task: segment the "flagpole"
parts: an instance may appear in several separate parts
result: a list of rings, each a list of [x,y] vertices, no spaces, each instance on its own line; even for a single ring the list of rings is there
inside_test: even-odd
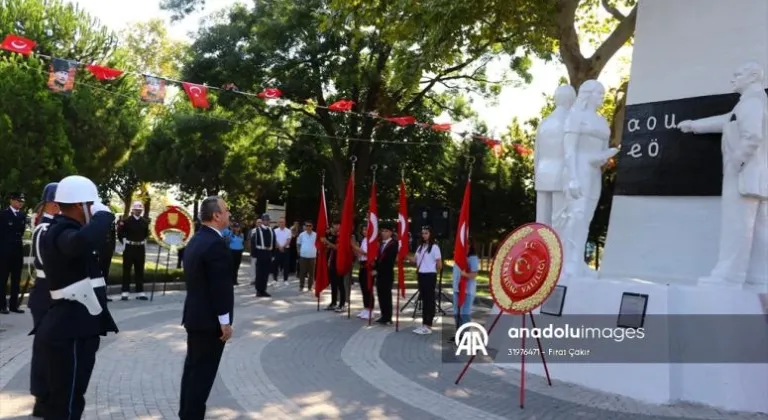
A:
[[[367,267],[366,272],[367,277],[366,280],[367,284],[364,286],[368,289],[370,306],[368,309],[368,325],[371,326],[372,324],[373,312],[374,307],[373,300],[373,274],[372,276],[373,262],[366,259],[366,263]],[[372,188],[376,185],[376,171],[378,166],[375,164],[371,166],[372,172]],[[377,221],[377,228],[376,230],[378,235],[378,218]],[[366,251],[368,248],[371,244],[367,244]],[[368,231],[366,236],[370,234]],[[370,213],[368,218],[370,219]],[[367,237],[365,240],[368,241]],[[359,280],[362,282],[362,279]]]
[[[400,287],[399,276],[398,278],[398,284],[396,296],[396,304],[395,308],[396,310],[396,314],[395,331],[398,332],[399,330],[399,323],[400,305],[399,305],[401,293]],[[404,185],[405,180],[404,173],[405,172],[404,167],[401,167],[401,183]],[[408,244],[403,241],[402,246],[408,246]],[[401,270],[400,264],[399,264],[398,270]],[[398,238],[401,240],[403,238]]]
[[[347,316],[349,320],[351,317],[351,303],[352,275],[351,270],[345,277],[342,281],[346,281],[345,280],[348,275],[350,282],[344,286],[347,286]],[[354,155],[350,156],[351,166],[351,170],[350,175],[352,182],[354,192],[355,169],[355,165],[358,158]],[[352,262],[352,267],[354,267],[354,259]],[[354,223],[352,230],[354,233]],[[349,198],[346,196],[345,200]]]
[[[323,200],[325,174],[325,170],[322,170],[321,175],[321,194],[320,199]],[[317,306],[317,310],[319,313],[320,309],[320,294],[322,293],[316,293]],[[318,285],[316,271],[317,263],[315,266],[315,273],[313,273],[313,277],[315,277],[315,288],[317,291],[317,283]],[[319,223],[319,220],[315,222],[315,223]],[[327,208],[326,211],[327,213]]]
[[[460,276],[459,285],[459,291],[452,291],[457,294],[458,292],[459,296],[455,305],[456,313],[456,322],[461,322],[461,308],[464,302],[459,302],[461,296],[461,292],[462,284],[465,284],[467,278]],[[468,172],[467,183],[471,183],[471,176],[473,167],[476,160],[473,156],[469,156],[467,163],[467,168]],[[454,266],[456,266],[456,257],[454,254]],[[465,239],[469,242],[469,236]],[[460,338],[459,337],[455,337],[455,340]],[[457,235],[460,234],[457,230]]]

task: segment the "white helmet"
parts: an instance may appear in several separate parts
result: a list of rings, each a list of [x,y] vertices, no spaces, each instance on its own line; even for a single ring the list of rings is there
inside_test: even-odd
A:
[[[79,203],[98,202],[100,201],[98,190],[96,186],[90,179],[77,175],[73,175],[65,178],[60,181],[57,188],[54,201],[58,203],[71,204]]]
[[[131,210],[143,210],[144,208],[142,202],[139,201],[135,201],[132,205]]]

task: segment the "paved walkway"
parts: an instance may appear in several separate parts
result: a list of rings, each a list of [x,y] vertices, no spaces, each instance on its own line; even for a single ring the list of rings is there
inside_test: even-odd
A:
[[[409,315],[401,318],[403,331],[395,333],[394,328],[370,327],[364,322],[334,313],[318,312],[312,294],[298,293],[295,280],[287,286],[272,288],[272,299],[254,299],[251,286],[238,286],[235,315],[235,337],[227,347],[208,406],[209,419],[372,419],[443,419],[482,420],[512,419],[539,420],[605,419],[630,420],[686,418],[721,419],[768,419],[768,415],[725,413],[701,406],[655,406],[562,383],[547,388],[541,378],[531,375],[526,381],[526,409],[517,408],[519,372],[480,363],[470,370],[459,387],[452,384],[462,365],[440,362],[441,334],[417,336],[409,332],[416,326]],[[110,307],[122,331],[103,341],[88,392],[85,419],[177,419],[179,384],[185,350],[185,333],[179,324],[184,292],[170,292],[152,302],[114,301]],[[33,399],[28,395],[31,337],[26,336],[31,324],[30,315],[0,315],[0,359],[0,419],[25,419],[30,411]],[[352,300],[361,302],[355,293]]]

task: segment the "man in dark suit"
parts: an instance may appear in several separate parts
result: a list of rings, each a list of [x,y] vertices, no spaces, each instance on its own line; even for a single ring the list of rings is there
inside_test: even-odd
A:
[[[6,314],[10,312],[19,313],[25,313],[19,307],[19,300],[21,276],[23,265],[23,239],[26,223],[26,215],[21,210],[25,201],[24,195],[20,193],[15,193],[10,195],[10,206],[0,212],[0,313]],[[7,290],[6,285],[10,274],[10,302],[6,301]]]
[[[234,301],[234,291],[231,276],[233,269],[232,257],[221,232],[229,226],[229,212],[227,204],[220,197],[208,197],[202,203],[200,209],[201,228],[197,231],[186,247],[183,264],[187,293],[184,306],[182,323],[187,331],[187,352],[181,382],[181,388],[179,416],[181,420],[203,420],[205,416],[206,404],[215,379],[225,344],[232,336],[232,320]]]
[[[376,277],[376,284],[377,294],[381,316],[375,321],[382,325],[390,325],[392,322],[393,309],[392,298],[392,292],[394,281],[394,271],[398,250],[397,241],[392,239],[392,225],[388,223],[381,223],[379,227],[381,242],[377,260],[374,264],[374,271],[373,273]]]

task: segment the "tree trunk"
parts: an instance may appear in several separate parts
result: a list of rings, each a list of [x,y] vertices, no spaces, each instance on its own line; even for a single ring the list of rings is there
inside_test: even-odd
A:
[[[609,10],[620,21],[591,57],[586,57],[582,54],[578,35],[575,24],[577,12],[580,0],[560,0],[557,7],[557,35],[560,45],[560,57],[568,72],[570,84],[577,89],[587,80],[597,79],[600,74],[609,61],[621,47],[625,45],[634,34],[637,14],[637,5],[633,8],[627,16],[616,15],[617,11]],[[606,1],[602,7],[606,7]]]
[[[121,198],[123,202],[124,209],[123,214],[123,218],[125,218],[129,215],[132,202],[133,194],[132,192],[122,196]]]
[[[626,81],[617,89],[614,101],[615,105],[613,118],[611,122],[611,139],[610,143],[611,147],[616,147],[620,144],[623,133],[624,121],[626,106],[626,97],[628,85],[628,81]]]

